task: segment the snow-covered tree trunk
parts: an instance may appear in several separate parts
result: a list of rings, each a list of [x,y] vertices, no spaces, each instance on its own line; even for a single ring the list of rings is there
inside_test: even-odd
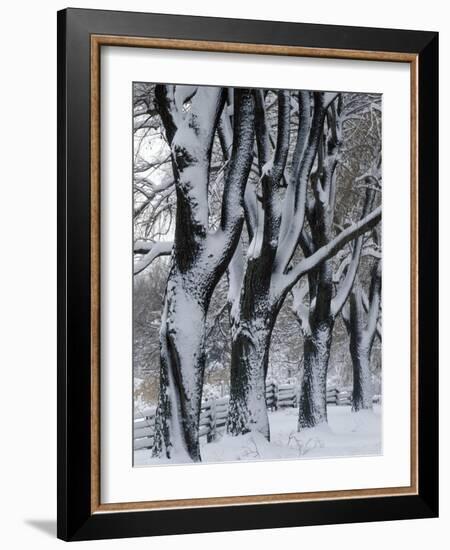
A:
[[[370,361],[373,343],[376,333],[381,300],[381,263],[377,261],[372,269],[368,311],[364,306],[364,294],[359,280],[356,281],[351,293],[348,305],[343,311],[343,316],[350,338],[350,351],[353,368],[353,385],[352,408],[355,412],[364,409],[371,409],[373,406],[372,402],[373,394],[370,367]]]
[[[230,401],[227,426],[228,433],[235,435],[246,433],[250,431],[257,431],[261,433],[269,440],[270,434],[265,398],[265,383],[268,366],[270,342],[273,328],[277,313],[276,306],[271,302],[270,289],[270,272],[261,271],[262,263],[256,259],[249,259],[241,290],[238,315],[232,318],[232,346],[230,392]]]
[[[319,268],[309,273],[309,288],[310,302],[308,306],[304,306],[302,302],[302,295],[306,291],[297,289],[293,292],[294,296],[293,309],[300,326],[304,341],[304,367],[301,382],[299,401],[299,419],[298,424],[299,430],[315,426],[327,421],[327,406],[326,399],[328,370],[331,348],[333,330],[337,316],[341,311],[352,289],[360,260],[363,238],[361,234],[355,239],[350,262],[345,276],[335,293],[334,289],[332,262],[328,260],[322,263]],[[366,217],[372,206],[373,200],[373,194],[370,190],[366,196],[362,219]]]
[[[316,269],[308,272],[309,298],[309,305],[306,309],[300,301],[294,299],[294,309],[300,307],[294,313],[299,320],[304,338],[304,366],[299,399],[299,417],[298,426],[299,430],[315,426],[327,421],[326,385],[333,330],[336,318],[346,301],[353,285],[358,267],[364,238],[360,234],[354,243],[352,257],[344,279],[335,294],[333,278],[333,265],[331,259],[325,261]],[[326,123],[318,151],[317,168],[311,177],[314,198],[307,211],[310,230],[310,235],[303,233],[300,242],[306,257],[310,256],[317,250],[328,245],[333,239],[333,229],[336,201],[336,171],[340,155],[340,148],[342,140],[341,103],[339,97],[331,106],[327,116]],[[367,188],[362,216],[363,220],[372,208],[375,192]]]
[[[173,267],[167,285],[160,335],[160,391],[154,448],[153,455],[160,454],[164,448],[168,456],[176,456],[178,460],[200,460],[198,441],[199,420],[205,361],[204,330],[207,308],[204,297],[196,292],[195,283],[192,279],[188,280]]]
[[[178,461],[200,461],[199,424],[205,361],[205,323],[211,297],[215,287],[229,264],[239,240],[243,221],[243,196],[252,160],[254,137],[254,94],[249,89],[235,89],[233,146],[223,193],[220,226],[216,231],[210,231],[208,225],[208,190],[212,145],[225,97],[224,90],[220,88],[200,88],[180,86],[158,86],[156,92],[159,110],[171,148],[177,198],[175,236],[160,332],[161,368],[159,402],[156,417],[153,456],[177,457]]]
[[[311,334],[304,337],[304,344],[303,377],[302,375],[299,403],[299,417],[298,424],[299,430],[305,428],[313,427],[327,420],[326,393],[326,381],[330,354],[332,327],[333,322],[330,320],[319,324],[313,328]]]
[[[278,117],[276,146],[273,147],[265,111],[263,93],[257,96],[256,131],[261,188],[254,191],[257,198],[249,212],[253,211],[249,232],[251,239],[247,254],[247,261],[238,300],[233,306],[232,333],[232,355],[229,416],[227,427],[228,433],[235,435],[258,429],[266,438],[270,436],[265,401],[265,384],[271,335],[279,311],[288,293],[300,279],[311,272],[330,273],[320,281],[325,292],[317,309],[317,327],[312,340],[317,350],[315,358],[310,353],[310,365],[321,363],[325,372],[328,364],[329,342],[320,339],[319,329],[326,320],[332,330],[332,307],[341,308],[342,292],[335,304],[331,304],[333,285],[329,261],[345,244],[360,236],[379,221],[381,212],[379,208],[333,238],[329,232],[309,255],[293,267],[291,262],[302,234],[306,207],[307,187],[321,138],[328,108],[338,94],[300,92],[298,96],[299,122],[292,170],[289,174],[285,170],[289,142],[290,122],[290,103],[288,91],[278,92]],[[333,181],[334,169],[327,174],[320,199],[327,195],[330,201],[334,201]],[[344,286],[347,293],[349,286],[348,279],[355,273],[350,270]],[[322,383],[319,391],[326,391],[326,385]],[[322,402],[321,409],[326,411],[326,402]],[[329,208],[329,202],[322,207]]]
[[[236,297],[235,312],[232,319],[232,345],[230,391],[230,401],[227,425],[228,434],[237,435],[256,430],[270,439],[269,426],[265,398],[265,382],[267,371],[271,336],[277,312],[277,306],[271,295],[271,275],[276,253],[280,221],[280,188],[289,149],[290,109],[290,95],[288,91],[279,91],[278,96],[278,128],[276,148],[272,151],[266,117],[263,92],[258,91],[256,97],[256,131],[263,209],[256,204],[260,217],[258,225],[252,227],[252,222],[248,219],[249,233],[253,236],[247,255],[247,262],[242,279],[242,287]]]
[[[233,334],[232,346],[230,398],[227,426],[227,431],[232,435],[244,434],[250,431],[257,431],[269,440],[270,432],[265,397],[265,383],[267,371],[270,340],[272,330],[271,319],[267,317],[240,322],[238,330]]]
[[[370,368],[370,354],[369,347],[366,342],[359,342],[361,343],[352,342],[350,345],[351,354],[353,366],[353,383],[352,406],[352,411],[358,411],[364,409],[372,409],[372,401],[373,395]]]
[[[332,336],[336,312],[332,306],[333,294],[333,270],[332,259],[327,259],[316,269],[308,273],[310,304],[308,310],[308,321],[300,324],[304,329],[304,366],[299,399],[299,416],[298,425],[299,429],[311,427],[327,421],[326,398],[326,383]],[[329,109],[319,144],[316,170],[311,176],[311,181],[314,199],[307,212],[311,235],[309,236],[304,232],[301,239],[301,244],[306,258],[315,251],[332,241],[336,190],[336,170],[338,162],[342,137],[341,112],[341,99],[339,95]],[[302,311],[296,311],[296,317],[300,318]],[[360,259],[357,255],[355,262]],[[369,213],[366,208],[364,214]]]

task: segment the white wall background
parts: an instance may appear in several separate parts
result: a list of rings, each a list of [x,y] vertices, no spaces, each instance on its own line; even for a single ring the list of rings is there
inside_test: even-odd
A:
[[[0,273],[0,525],[0,541],[3,548],[51,549],[64,543],[55,539],[56,490],[56,10],[66,7],[64,1],[37,2],[26,1],[5,3],[2,9],[0,109],[0,247],[2,262]],[[444,2],[438,0],[399,2],[378,0],[371,11],[368,4],[359,0],[323,0],[309,3],[286,0],[247,2],[232,0],[223,3],[200,0],[187,4],[185,0],[172,0],[164,3],[115,0],[80,1],[75,6],[82,7],[232,17],[284,20],[304,22],[434,30],[440,31],[441,62],[440,67],[441,98],[449,95],[450,41],[449,21]],[[434,548],[442,548],[450,534],[450,489],[448,464],[450,459],[449,399],[444,390],[450,383],[448,350],[441,346],[441,465],[441,519],[431,520],[301,528],[265,531],[161,537],[151,540],[152,548],[218,548],[257,546],[261,549],[295,547],[324,549],[362,539],[364,550],[401,545],[409,550],[422,549],[434,542]],[[450,232],[450,216],[441,211],[441,281],[449,278],[448,236]],[[149,539],[84,543],[82,547],[148,548]],[[441,209],[450,199],[448,163],[442,163]],[[447,158],[450,142],[442,124],[440,155]],[[448,101],[441,101],[441,120],[450,121]],[[442,315],[441,339],[444,343],[450,327]],[[448,304],[450,291],[441,285],[441,304]]]

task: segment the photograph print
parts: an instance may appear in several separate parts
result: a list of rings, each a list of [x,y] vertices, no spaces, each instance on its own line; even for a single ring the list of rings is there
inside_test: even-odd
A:
[[[381,223],[382,174],[382,94],[327,91],[238,88],[135,82],[132,89],[133,197],[133,465],[137,466],[382,455],[382,246]]]

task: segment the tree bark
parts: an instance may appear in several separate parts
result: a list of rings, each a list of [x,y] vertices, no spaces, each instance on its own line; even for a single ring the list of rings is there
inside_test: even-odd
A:
[[[372,401],[373,395],[370,368],[370,353],[368,343],[358,342],[351,342],[350,346],[353,368],[353,385],[352,406],[352,410],[356,412],[363,409],[372,409],[373,405]]]
[[[262,219],[257,227],[249,227],[253,237],[249,246],[247,262],[238,299],[237,309],[239,313],[232,318],[232,345],[229,412],[227,422],[227,432],[232,435],[244,434],[250,431],[257,431],[263,434],[266,439],[270,438],[269,426],[265,398],[265,383],[267,372],[271,336],[277,313],[277,306],[270,293],[272,272],[276,253],[280,223],[279,206],[280,183],[283,175],[289,148],[290,96],[288,91],[278,92],[278,127],[276,147],[273,153],[265,114],[264,95],[259,90],[256,94],[256,132],[263,204]]]
[[[205,360],[205,343],[204,339],[207,308],[207,301],[197,294],[192,286],[186,283],[185,279],[173,268],[169,278],[166,294],[160,333],[160,388],[159,403],[156,421],[153,451],[154,456],[176,457],[178,461],[200,461],[199,439],[198,434]]]
[[[355,279],[362,248],[362,236],[358,236],[354,241],[352,258],[345,277],[335,293],[333,278],[333,267],[331,258],[325,261],[317,268],[308,272],[309,304],[305,311],[295,313],[298,319],[303,315],[308,317],[300,323],[304,338],[304,365],[299,402],[299,412],[298,429],[309,428],[327,421],[327,405],[326,401],[327,377],[333,330],[336,318],[347,300]],[[333,230],[336,190],[336,170],[341,140],[342,125],[340,121],[341,111],[338,100],[337,105],[333,104],[327,118],[327,127],[322,137],[318,155],[317,171],[311,176],[314,200],[308,214],[308,218],[311,234],[309,238],[305,234],[300,242],[306,257],[312,257],[314,252],[329,245],[333,238]],[[374,191],[367,190],[361,219],[365,218],[371,209],[374,201]]]
[[[312,98],[308,92],[299,92],[299,102],[301,113],[294,156],[293,178],[284,174],[289,134],[289,113],[286,92],[279,92],[277,144],[273,152],[262,100],[257,101],[256,132],[261,180],[260,210],[255,218],[260,222],[248,232],[253,236],[247,254],[248,258],[238,304],[232,331],[232,357],[228,433],[238,435],[256,429],[266,437],[270,437],[265,401],[265,380],[267,372],[271,334],[279,311],[288,293],[302,276],[313,273],[311,280],[318,278],[314,297],[319,296],[309,326],[313,327],[305,357],[305,387],[315,389],[307,402],[305,393],[303,405],[305,421],[312,425],[326,419],[326,375],[334,317],[333,303],[332,256],[353,238],[362,243],[361,235],[379,221],[382,211],[375,211],[333,239],[331,233],[333,217],[329,214],[331,202],[334,208],[334,176],[337,154],[336,136],[330,132],[327,150],[331,153],[330,165],[326,167],[323,188],[316,187],[317,212],[322,209],[322,217],[316,216],[315,249],[295,266],[290,265],[303,229],[307,185],[320,143],[328,107],[336,98],[336,94],[314,93]],[[283,175],[288,182],[286,191],[280,192],[280,186]],[[350,269],[346,282],[355,273]],[[326,194],[329,200],[321,202]]]
[[[353,383],[352,410],[356,411],[373,408],[373,393],[370,368],[370,360],[374,339],[376,335],[381,297],[381,264],[377,261],[372,269],[368,311],[366,312],[364,305],[364,297],[361,283],[357,279],[351,293],[348,306],[343,312],[343,317],[350,339],[350,351],[353,369]]]
[[[312,328],[311,334],[304,337],[304,368],[301,383],[299,402],[299,409],[298,430],[313,427],[319,424],[327,421],[326,387],[326,383],[331,342],[331,338],[334,321],[330,320],[320,323]]]
[[[265,382],[267,373],[271,335],[276,317],[275,309],[271,302],[269,294],[270,278],[261,272],[260,262],[256,260],[250,260],[245,275],[240,300],[239,315],[238,319],[233,319],[232,328],[232,348],[230,382],[230,400],[227,424],[227,432],[232,435],[244,434],[250,431],[258,431],[270,440],[270,433],[265,398]]]
[[[155,438],[152,452],[154,457],[176,458],[180,461],[200,461],[199,438],[199,424],[205,361],[205,330],[206,316],[213,291],[229,264],[239,240],[243,222],[243,196],[251,165],[254,139],[254,96],[250,89],[235,89],[235,121],[232,153],[224,187],[220,228],[210,233],[208,226],[208,201],[209,169],[212,144],[223,103],[223,90],[199,88],[198,95],[189,95],[189,90],[166,89],[162,87],[157,90],[160,112],[172,151],[177,197],[175,236],[160,333],[160,392],[155,424]],[[188,111],[182,109],[187,97],[194,98]]]
[[[260,319],[242,323],[234,335],[232,345],[230,399],[227,427],[227,432],[232,435],[238,435],[253,431],[260,432],[267,440],[271,439],[265,397],[265,383],[267,371],[271,330],[267,320]]]

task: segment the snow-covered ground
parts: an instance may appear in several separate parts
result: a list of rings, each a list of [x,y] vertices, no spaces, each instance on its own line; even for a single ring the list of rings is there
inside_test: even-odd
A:
[[[219,440],[211,443],[202,440],[201,452],[203,462],[220,462],[304,458],[310,459],[316,458],[377,455],[382,453],[382,437],[381,428],[382,424],[381,407],[375,404],[373,411],[352,412],[350,406],[328,406],[328,424],[297,432],[297,422],[298,410],[294,408],[285,409],[269,413],[271,439],[270,443],[259,433],[250,433],[237,437],[222,436]],[[160,459],[152,459],[150,450],[135,451],[134,466],[140,466],[163,463]],[[175,463],[165,460],[165,464]]]

